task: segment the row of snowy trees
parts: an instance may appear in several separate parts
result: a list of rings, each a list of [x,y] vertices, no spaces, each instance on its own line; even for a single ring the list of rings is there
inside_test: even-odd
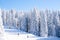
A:
[[[42,37],[55,36],[56,36],[60,37],[60,11],[50,11],[52,10],[39,11],[35,8],[33,10],[29,12],[25,12],[21,11],[20,13],[20,11],[10,10],[11,11],[6,10],[2,10],[2,13],[3,25],[7,25],[11,27],[13,26],[20,30],[28,32]]]

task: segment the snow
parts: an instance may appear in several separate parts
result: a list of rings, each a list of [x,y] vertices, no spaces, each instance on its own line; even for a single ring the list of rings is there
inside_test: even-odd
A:
[[[4,40],[3,39],[6,40],[60,40],[60,38],[56,37],[39,37],[35,35],[22,31],[21,30],[19,31],[16,29],[6,29],[7,27],[6,25],[6,28],[4,30],[4,34],[3,38],[0,40]],[[18,35],[18,33],[19,33],[19,34]]]
[[[22,31],[22,33],[20,33],[18,32],[19,33],[15,32],[12,32],[8,33],[10,32],[5,32],[4,35],[4,39],[7,40],[60,40],[59,38],[55,37],[38,37],[34,35],[27,33],[26,33]],[[20,34],[18,36],[18,33]]]
[[[34,38],[31,36],[34,36],[29,34],[24,34],[14,35],[13,33],[13,35],[9,33],[5,33],[5,40],[13,40],[11,39],[16,40],[28,40],[27,35],[30,39],[32,37],[32,39],[31,40]]]
[[[11,29],[7,28],[9,26],[5,26],[4,31],[5,31],[4,34],[4,39],[7,40],[13,40],[11,39],[16,40],[29,40],[27,39],[32,40],[36,40],[37,35],[36,37],[35,35],[22,31],[15,28],[9,28]]]
[[[55,37],[48,37],[50,38],[42,37],[35,37],[35,36],[31,34],[26,34],[28,33],[24,34],[16,35],[12,34],[14,35],[7,33],[5,33],[5,38],[3,39],[8,40],[60,40],[59,38]]]
[[[33,11],[27,14],[25,14],[25,12],[17,12],[13,10],[9,10],[10,11],[2,10],[0,9],[0,40],[60,40],[59,36],[60,37],[60,19],[59,19],[60,18],[59,15],[58,15],[59,13],[56,11],[55,12],[50,12],[50,11],[46,10],[46,12],[44,11],[39,12],[36,9],[32,10]],[[46,13],[46,14],[45,13]],[[2,15],[1,15],[2,14]]]

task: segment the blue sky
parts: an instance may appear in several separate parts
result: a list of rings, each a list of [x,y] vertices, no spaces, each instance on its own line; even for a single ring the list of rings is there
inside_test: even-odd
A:
[[[0,0],[0,8],[5,9],[11,9],[15,8],[13,9],[24,10],[29,10],[34,8],[35,7],[38,9],[47,9],[45,8],[50,9],[60,9],[60,0]]]

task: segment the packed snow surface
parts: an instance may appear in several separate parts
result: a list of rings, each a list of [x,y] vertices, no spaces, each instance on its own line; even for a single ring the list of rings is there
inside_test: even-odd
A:
[[[60,38],[56,37],[39,37],[35,35],[28,33],[25,32],[20,30],[19,32],[17,29],[8,29],[6,28],[8,27],[4,28],[4,36],[0,38],[0,40],[60,40]]]

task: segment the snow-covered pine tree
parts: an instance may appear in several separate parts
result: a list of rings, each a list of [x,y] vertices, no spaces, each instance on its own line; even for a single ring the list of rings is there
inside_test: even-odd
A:
[[[10,15],[9,14],[9,10],[7,10],[6,15],[6,25],[9,26],[9,19]]]
[[[31,14],[30,13],[32,12],[30,12],[26,14],[27,16],[26,17],[26,21],[27,25],[26,23],[27,29],[27,31],[30,33],[31,28],[30,30],[31,20],[30,22],[31,18]]]
[[[39,35],[39,12],[35,9],[37,8],[34,8],[29,15],[29,19],[30,19],[29,25],[30,25],[28,30],[29,30],[30,33],[37,35]]]
[[[20,14],[19,23],[20,21],[20,30],[25,31],[27,31],[26,24],[25,12],[24,14],[23,10]]]
[[[43,37],[47,37],[48,35],[48,31],[47,20],[47,16],[45,12],[44,11],[40,11],[40,36]]]
[[[12,19],[12,26],[15,26],[15,18],[16,10],[13,10]]]
[[[59,19],[57,11],[53,11],[52,14],[53,12],[53,24],[55,25],[56,37],[58,34],[58,23]]]
[[[7,11],[6,10],[2,10],[2,13],[3,25],[6,25],[6,13]]]
[[[58,11],[59,20],[58,25],[59,26],[58,29],[59,30],[58,33],[58,37],[60,37],[60,11]]]
[[[48,36],[55,36],[56,35],[55,31],[55,27],[53,23],[53,14],[51,10],[47,10],[46,12],[47,16],[47,20],[48,32]]]
[[[0,39],[4,39],[4,28],[2,20],[2,9],[0,9]]]
[[[12,8],[9,12],[10,16],[10,26],[13,26],[13,15],[14,17],[13,13],[13,9]]]
[[[60,24],[59,26],[60,22],[59,24],[59,19],[58,10],[56,16],[57,24],[56,31],[57,29],[56,33],[57,37],[60,37],[59,32],[60,34]]]

